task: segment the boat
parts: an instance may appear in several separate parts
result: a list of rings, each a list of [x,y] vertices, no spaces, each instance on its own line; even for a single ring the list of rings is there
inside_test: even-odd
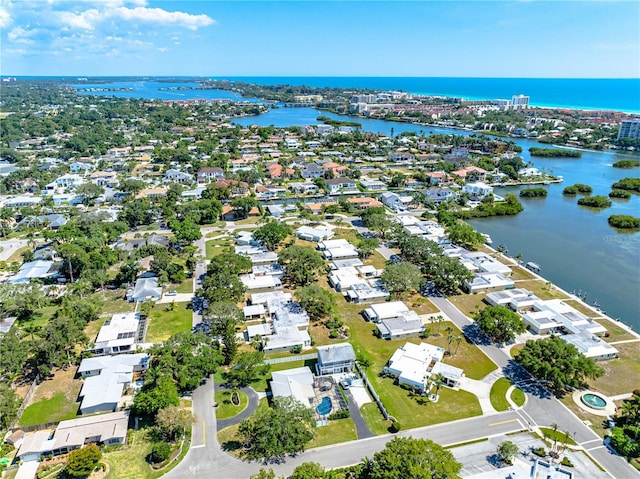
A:
[[[537,273],[540,272],[541,268],[539,265],[533,262],[527,262],[525,265],[526,268],[532,271]]]
[[[482,233],[481,233],[484,238],[484,242],[489,245],[491,245],[493,242],[490,236],[490,235]]]

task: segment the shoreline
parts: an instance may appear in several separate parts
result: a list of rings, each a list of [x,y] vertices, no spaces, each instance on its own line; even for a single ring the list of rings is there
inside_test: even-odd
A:
[[[528,273],[532,274],[535,278],[552,284],[552,287],[556,290],[566,295],[571,300],[577,301],[581,305],[598,314],[599,315],[594,317],[601,317],[624,329],[638,339],[640,339],[640,332],[633,329],[633,327],[619,320],[613,318],[606,313],[597,310],[591,305],[585,302],[580,298],[574,294],[570,293],[556,284],[550,281],[546,278],[520,264],[517,260],[498,251],[490,245],[484,244],[484,246],[492,251],[512,264],[525,268]]]

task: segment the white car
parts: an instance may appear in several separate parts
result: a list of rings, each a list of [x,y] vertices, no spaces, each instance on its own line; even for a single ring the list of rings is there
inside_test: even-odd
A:
[[[175,296],[177,295],[177,291],[175,290],[171,290],[167,292],[166,291],[165,296]]]

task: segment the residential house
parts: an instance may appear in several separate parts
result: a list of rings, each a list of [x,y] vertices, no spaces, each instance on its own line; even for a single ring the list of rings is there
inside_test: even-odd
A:
[[[91,352],[96,355],[109,355],[114,354],[129,353],[134,351],[137,343],[141,341],[144,335],[145,323],[141,321],[139,313],[135,312],[114,314],[110,319],[106,320],[101,328],[95,341],[95,344]]]
[[[8,278],[7,282],[12,284],[23,283],[28,283],[35,279],[47,280],[57,278],[59,274],[60,265],[53,262],[54,261],[37,260],[22,264],[18,272],[14,275]]]
[[[356,181],[352,179],[344,177],[337,178],[332,178],[325,180],[327,187],[329,190],[329,194],[335,194],[353,192],[359,191],[357,189]]]
[[[338,239],[336,240],[324,240],[318,244],[318,250],[320,250],[325,259],[329,260],[353,258],[357,258],[359,255],[358,250],[350,243],[344,239]]]
[[[198,184],[204,184],[219,180],[224,178],[224,172],[222,168],[212,167],[203,167],[198,170],[197,175],[197,180]]]
[[[156,301],[162,297],[162,287],[158,286],[158,278],[154,276],[144,276],[142,275],[136,280],[134,289],[127,293],[127,299],[131,302],[142,302],[147,300]]]
[[[300,168],[301,176],[305,179],[309,179],[322,178],[324,174],[324,169],[320,167],[314,163],[310,163],[305,165]]]
[[[164,187],[149,187],[151,188],[146,188],[138,192],[135,199],[151,199],[165,197],[168,192],[168,188]]]
[[[493,194],[493,188],[485,183],[481,182],[474,182],[465,184],[462,189],[463,193],[467,193],[470,199],[479,201]]]
[[[112,171],[96,171],[91,174],[90,179],[91,182],[97,185],[110,188],[117,187],[119,184],[116,173]]]
[[[413,203],[415,199],[411,196],[401,196],[395,193],[391,192],[386,192],[381,195],[381,200],[383,204],[389,208],[394,211],[398,211],[408,209]]]
[[[396,163],[409,163],[415,161],[415,155],[407,151],[396,151],[390,153],[388,157],[389,161]]]
[[[297,368],[274,372],[272,374],[272,378],[270,382],[273,397],[292,397],[307,407],[311,407],[312,403],[315,398],[314,386],[314,376],[309,367],[306,366]]]
[[[90,364],[81,365],[79,369],[85,372],[83,385],[79,395],[81,399],[80,414],[93,414],[101,412],[114,412],[121,403],[124,390],[132,385],[134,368],[140,371],[147,369],[149,358],[147,354],[137,354],[135,355],[111,356],[100,358],[88,358],[82,361]],[[106,361],[107,357],[112,359]],[[103,361],[94,361],[99,359]]]
[[[356,358],[354,350],[350,343],[340,343],[330,345],[317,347],[318,353],[318,360],[316,364],[316,372],[319,376],[337,374],[348,372],[352,371],[355,365]]]
[[[488,172],[481,168],[474,166],[469,166],[452,172],[452,175],[456,176],[468,182],[484,182],[486,178]]]
[[[49,429],[26,435],[16,455],[21,462],[38,461],[42,455],[56,455],[65,454],[89,444],[103,444],[108,446],[122,444],[126,442],[130,411],[117,412],[62,421],[58,424],[53,435]]]
[[[121,236],[117,239],[116,243],[114,243],[113,248],[127,252],[129,252],[144,246],[159,246],[165,248],[169,247],[170,243],[169,237],[167,236],[156,234],[152,234],[141,238],[129,238]]]
[[[56,230],[62,226],[67,223],[67,219],[62,215],[55,213],[46,215],[38,216],[26,216],[16,225],[16,229],[26,228],[33,227],[40,227],[45,226],[51,230]]]
[[[300,226],[296,231],[296,237],[307,241],[318,242],[330,239],[334,236],[334,232],[330,230],[318,227],[314,228],[307,226]]]
[[[379,180],[366,180],[360,179],[360,184],[365,190],[370,191],[387,191],[387,184]]]
[[[309,182],[295,182],[293,183],[289,183],[288,187],[292,191],[297,193],[308,194],[314,194],[318,192],[318,187],[315,183]]]
[[[361,210],[366,209],[372,207],[382,207],[383,205],[381,202],[373,198],[367,197],[352,197],[345,200],[350,204],[355,205],[356,209]]]
[[[468,293],[472,294],[473,293],[495,291],[514,288],[514,281],[507,277],[499,273],[487,272],[482,272],[480,273],[476,273],[472,279],[468,281],[466,281],[464,287]]]
[[[93,171],[94,167],[92,164],[83,162],[74,162],[69,165],[70,172],[75,173],[86,174],[89,172]]]
[[[183,172],[176,169],[168,169],[165,173],[163,179],[163,183],[174,182],[172,183],[187,184],[193,182],[193,175],[189,173]]]
[[[426,190],[425,195],[425,200],[431,202],[435,204],[439,204],[450,200],[454,200],[457,196],[449,187],[433,187]]]
[[[457,387],[464,374],[461,369],[450,366],[444,368],[440,366],[436,368],[437,364],[441,363],[445,352],[443,348],[426,343],[415,344],[407,343],[402,347],[397,349],[392,356],[383,370],[384,373],[397,378],[400,385],[406,385],[418,392],[425,394],[431,389],[430,379],[437,373],[443,374],[446,386]]]
[[[451,179],[447,173],[443,171],[438,171],[434,172],[426,172],[425,175],[429,180],[429,184],[435,186],[442,185],[446,185],[451,183]]]

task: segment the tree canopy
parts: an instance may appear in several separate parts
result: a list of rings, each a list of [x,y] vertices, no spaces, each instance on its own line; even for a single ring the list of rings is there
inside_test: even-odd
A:
[[[321,287],[317,284],[311,284],[311,285],[299,288],[295,292],[295,298],[307,312],[311,320],[318,320],[331,314],[335,309],[336,305],[336,301],[331,292]]]
[[[70,453],[64,470],[66,474],[72,477],[85,477],[91,474],[102,457],[102,453],[100,449],[97,445],[90,445],[73,451]]]
[[[525,345],[516,355],[515,360],[535,377],[540,380],[546,381],[552,389],[558,392],[562,391],[566,386],[579,387],[583,385],[587,379],[594,379],[603,375],[604,371],[592,358],[588,358],[581,354],[575,346],[566,342],[557,336],[553,336],[538,340],[528,340]]]
[[[290,226],[284,223],[273,220],[271,220],[253,232],[253,237],[255,240],[263,242],[266,247],[271,250],[275,250],[277,246],[289,236],[292,231]]]
[[[405,262],[395,264],[391,263],[386,265],[380,279],[389,292],[402,294],[406,292],[417,290],[424,284],[425,280],[419,267],[411,263]]]
[[[517,334],[525,333],[526,327],[519,315],[504,306],[488,306],[474,315],[474,319],[481,330],[497,343],[502,343],[510,341],[514,339]]]
[[[315,420],[312,411],[304,405],[292,397],[279,397],[274,399],[274,408],[259,409],[252,417],[241,422],[239,428],[239,432],[244,442],[252,446],[247,452],[248,457],[252,459],[265,458],[282,458],[287,454],[292,454],[302,452],[306,443],[314,437]]]
[[[365,464],[369,479],[388,479],[392,478],[417,479],[435,478],[440,479],[460,479],[459,475],[462,465],[456,461],[452,453],[433,441],[409,438],[395,438],[387,443],[383,450],[375,453],[372,460]]]
[[[285,277],[292,283],[299,286],[305,286],[316,280],[319,274],[325,267],[325,262],[318,252],[308,246],[291,245],[279,252],[278,259],[283,266],[285,271]]]

